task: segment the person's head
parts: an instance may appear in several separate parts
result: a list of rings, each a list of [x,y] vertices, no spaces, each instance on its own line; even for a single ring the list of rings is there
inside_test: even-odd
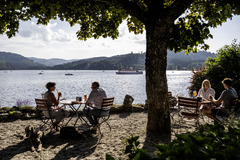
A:
[[[93,90],[97,88],[99,88],[100,84],[99,86],[99,82],[95,82],[97,81],[93,82],[91,87],[92,89]]]
[[[211,85],[209,80],[205,79],[202,83],[202,88],[205,89],[211,88]]]
[[[54,82],[49,82],[46,84],[46,88],[50,91],[54,91],[55,89],[56,83]]]
[[[232,86],[232,79],[228,78],[225,78],[222,82],[223,85],[225,89],[231,88]]]

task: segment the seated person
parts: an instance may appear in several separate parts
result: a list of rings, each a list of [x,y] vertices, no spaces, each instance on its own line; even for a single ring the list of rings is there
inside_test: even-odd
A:
[[[86,105],[90,106],[84,111],[86,115],[87,118],[93,127],[97,126],[98,122],[98,116],[100,116],[101,112],[102,112],[101,107],[103,99],[107,97],[107,95],[104,89],[98,87],[100,86],[98,82],[93,82],[91,87],[92,89],[92,90],[86,102]]]
[[[227,116],[233,104],[235,99],[238,98],[237,92],[236,92],[234,88],[232,88],[232,80],[229,78],[225,78],[222,82],[223,85],[226,90],[223,91],[218,99],[219,100],[215,100],[215,98],[211,96],[210,95],[210,99],[213,104],[220,105],[221,103],[223,104],[219,107],[211,108],[204,108],[203,113],[210,118],[214,119],[215,121],[219,122],[219,121],[216,117],[216,115],[223,116]]]
[[[58,131],[59,130],[59,126],[58,125],[64,118],[69,116],[69,112],[62,109],[63,105],[62,107],[58,107],[59,103],[59,100],[61,96],[61,92],[58,93],[58,98],[57,100],[53,92],[54,90],[55,92],[56,84],[55,82],[49,82],[46,84],[46,88],[49,90],[45,92],[44,97],[47,101],[50,106],[54,106],[57,108],[55,109],[54,109],[51,107],[49,111],[50,113],[50,115],[49,115],[48,111],[45,111],[44,114],[46,117],[50,118],[50,116],[55,119],[56,121],[52,124],[54,128]]]
[[[211,87],[210,81],[206,79],[202,82],[202,87],[199,91],[197,97],[202,97],[203,102],[204,101],[206,100],[210,100],[209,97],[212,96],[213,96],[214,99],[215,97],[215,90],[212,88]]]

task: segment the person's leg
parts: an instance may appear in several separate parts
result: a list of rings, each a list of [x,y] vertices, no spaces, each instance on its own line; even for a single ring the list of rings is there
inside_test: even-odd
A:
[[[86,117],[90,123],[90,124],[94,125],[94,121],[92,117],[92,110],[94,109],[88,108],[84,111],[84,113]]]
[[[204,108],[203,111],[204,114],[208,117],[214,120],[215,121],[219,122],[219,120],[214,116],[215,114],[216,113],[212,113],[212,111],[215,112],[215,110],[210,108]]]
[[[97,125],[98,123],[99,118],[101,114],[101,110],[97,109],[96,108],[93,114],[94,118],[94,125]]]
[[[59,124],[65,117],[69,116],[69,112],[68,111],[60,110],[58,111],[53,111],[50,113],[52,118],[54,118],[56,120],[55,123],[55,124]]]

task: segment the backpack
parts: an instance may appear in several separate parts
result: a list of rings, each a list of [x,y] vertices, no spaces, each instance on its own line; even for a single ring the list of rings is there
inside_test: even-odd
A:
[[[72,139],[80,137],[79,136],[79,134],[75,128],[76,127],[69,126],[65,126],[67,127],[62,127],[60,130],[60,136],[65,139]]]

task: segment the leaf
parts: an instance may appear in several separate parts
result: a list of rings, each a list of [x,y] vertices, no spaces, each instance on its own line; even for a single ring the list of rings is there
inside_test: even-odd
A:
[[[106,160],[115,160],[111,155],[107,154],[106,155]]]

